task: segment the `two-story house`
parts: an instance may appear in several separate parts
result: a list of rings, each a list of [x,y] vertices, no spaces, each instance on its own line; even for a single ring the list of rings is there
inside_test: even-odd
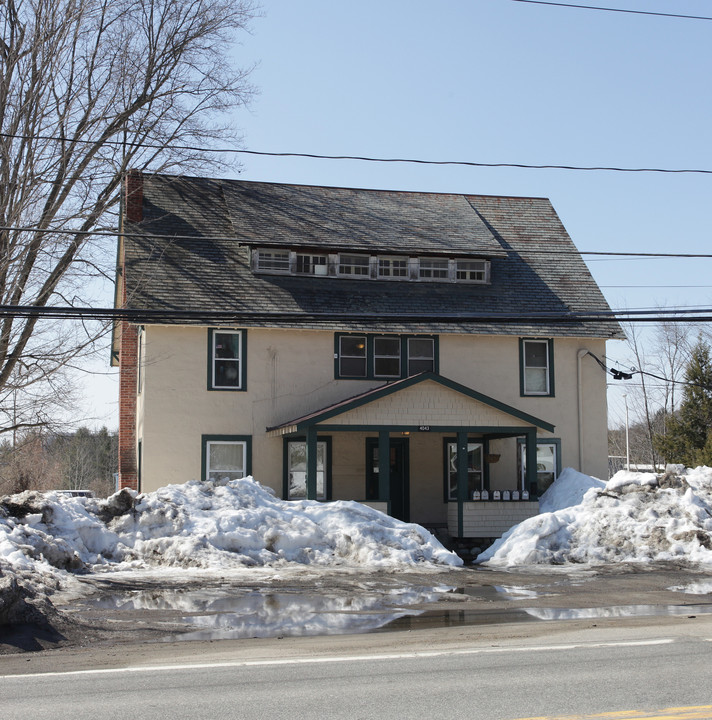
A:
[[[594,358],[604,356],[606,339],[623,337],[607,304],[548,199],[333,188],[132,173],[127,177],[117,276],[117,305],[126,315],[114,330],[114,361],[120,365],[120,485],[148,491],[190,479],[253,476],[284,499],[357,500],[376,506],[399,518],[433,526],[446,526],[456,537],[495,537],[517,521],[538,512],[537,499],[565,465],[602,478],[607,472],[606,374]]]

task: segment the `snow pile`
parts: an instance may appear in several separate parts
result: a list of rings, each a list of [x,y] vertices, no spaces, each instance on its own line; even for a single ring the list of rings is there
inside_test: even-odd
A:
[[[22,493],[0,501],[0,566],[18,571],[42,571],[86,569],[103,570],[162,566],[208,568],[271,566],[289,563],[397,568],[425,563],[455,566],[462,562],[419,525],[404,523],[356,502],[321,503],[314,501],[287,502],[275,498],[272,492],[250,478],[226,482],[192,482],[167,486],[153,493],[141,494],[124,490],[104,501],[87,498],[71,498],[55,493]]]
[[[477,558],[477,562],[501,566],[537,564],[642,562],[649,561],[686,561],[698,563],[712,563],[712,468],[702,467],[679,474],[656,475],[652,473],[619,472],[605,484],[588,477],[590,487],[585,489],[586,477],[571,470],[564,471],[542,498],[541,506],[546,511],[515,526]],[[569,501],[578,496],[581,501],[572,506]]]

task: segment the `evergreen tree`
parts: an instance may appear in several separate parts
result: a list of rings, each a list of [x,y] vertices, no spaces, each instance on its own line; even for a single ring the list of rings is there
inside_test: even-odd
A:
[[[682,463],[691,467],[704,464],[712,466],[712,362],[710,346],[700,339],[693,349],[685,373],[686,383],[680,408],[668,421],[666,432],[656,438],[656,447],[668,462]]]

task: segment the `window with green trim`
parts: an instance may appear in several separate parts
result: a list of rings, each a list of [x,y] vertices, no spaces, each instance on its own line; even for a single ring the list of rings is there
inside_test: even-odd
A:
[[[553,352],[553,339],[520,339],[520,383],[522,395],[554,396]]]
[[[399,379],[425,372],[438,372],[438,336],[390,335],[365,335],[336,333],[335,338],[335,378],[370,379]]]
[[[230,480],[242,478],[251,473],[251,460],[250,456],[251,444],[251,438],[247,436],[238,436],[202,435],[202,476],[204,480],[221,480],[226,479]]]
[[[553,483],[561,472],[561,444],[558,438],[542,440],[537,440],[537,481],[536,493],[539,498]],[[526,489],[526,445],[523,440],[519,440],[518,466],[520,481],[520,489]]]
[[[285,497],[289,500],[302,500],[307,498],[307,489],[306,476],[307,472],[306,441],[298,439],[290,440],[286,441],[285,459],[287,476],[285,491]],[[317,440],[317,475],[316,479],[317,499],[322,500],[328,500],[328,483],[330,459],[329,440]]]
[[[466,497],[468,501],[473,499],[473,492],[485,490],[483,467],[483,443],[468,442],[468,485]],[[444,446],[445,462],[445,495],[447,501],[458,501],[457,444],[456,440],[447,439]]]
[[[245,351],[246,330],[232,330],[210,329],[208,336],[209,367],[208,371],[209,375],[208,388],[212,390],[245,390],[246,382]]]

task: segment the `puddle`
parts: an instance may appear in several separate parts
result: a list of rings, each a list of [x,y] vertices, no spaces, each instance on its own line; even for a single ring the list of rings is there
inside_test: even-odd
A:
[[[358,592],[350,595],[331,593],[305,593],[303,589],[271,591],[232,588],[228,590],[204,589],[140,590],[109,595],[87,600],[83,604],[95,609],[108,609],[122,611],[167,611],[180,614],[174,621],[194,630],[171,634],[164,641],[209,640],[362,633],[376,630],[405,615],[414,616],[421,612],[412,606],[437,601],[443,593],[453,591],[451,587],[390,587],[386,589]]]
[[[712,604],[704,604],[700,605],[636,605],[589,608],[564,609],[560,608],[528,608],[522,609],[531,616],[543,620],[565,620],[594,619],[641,616],[684,616],[706,614],[712,613]]]

